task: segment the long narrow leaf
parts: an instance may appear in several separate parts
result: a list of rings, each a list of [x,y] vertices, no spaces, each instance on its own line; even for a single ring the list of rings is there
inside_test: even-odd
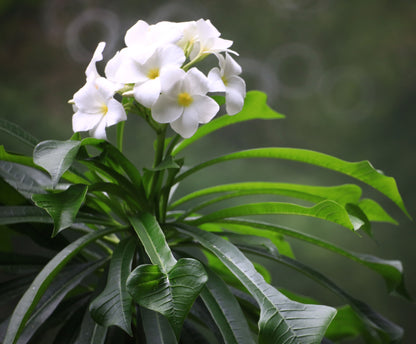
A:
[[[0,176],[4,178],[5,181],[26,197],[30,198],[32,194],[36,193],[38,194],[42,193],[46,193],[45,188],[51,184],[51,180],[47,175],[36,169],[26,166],[10,162],[4,161],[0,161]]]
[[[286,342],[311,344],[316,343],[320,343],[328,326],[335,314],[335,310],[327,306],[307,305],[291,301],[273,287],[265,282],[263,278],[255,269],[251,261],[244,256],[236,247],[229,242],[212,233],[206,232],[193,227],[180,225],[177,230],[192,237],[197,240],[207,249],[217,256],[227,267],[241,282],[255,299],[261,310],[261,314],[259,322],[259,343],[276,344]]]
[[[256,182],[246,182],[242,183],[237,183],[215,186],[199,190],[187,195],[176,201],[171,206],[172,209],[184,203],[195,199],[201,197],[219,193],[232,193],[236,197],[241,195],[262,194],[272,194],[288,196],[309,201],[316,203],[326,199],[333,200],[342,205],[349,203],[357,203],[361,195],[361,189],[357,186],[353,184],[349,184],[331,187],[324,187],[284,183]]]
[[[132,310],[132,297],[127,291],[126,284],[127,278],[130,273],[136,246],[136,238],[127,238],[119,243],[113,253],[108,274],[107,284],[103,292],[94,299],[90,305],[91,314],[94,320],[99,324],[105,327],[113,325],[118,326],[131,336],[133,335],[131,328]]]
[[[205,288],[201,291],[201,296],[207,308],[211,314],[213,319],[216,323],[222,335],[225,344],[254,344],[254,341],[246,320],[237,301],[228,288],[224,281],[211,271],[208,269],[208,281]]]
[[[108,229],[90,233],[76,240],[55,256],[36,277],[32,284],[20,300],[13,313],[5,339],[3,344],[14,344],[18,339],[20,334],[36,306],[48,287],[62,268],[80,251],[88,244],[104,236],[125,229],[115,228],[110,228]]]
[[[0,130],[6,132],[6,133],[15,137],[25,144],[32,148],[40,141],[31,134],[16,124],[2,118],[0,118]]]
[[[348,162],[331,156],[326,154],[304,149],[288,148],[259,148],[257,149],[245,150],[218,157],[195,166],[177,177],[176,182],[182,180],[188,176],[206,167],[219,163],[237,159],[261,158],[284,159],[306,163],[318,166],[342,173],[359,180],[375,188],[389,198],[409,217],[410,217],[406,209],[396,184],[394,178],[386,176],[374,168],[368,161],[354,162]]]
[[[373,329],[377,331],[379,336],[384,339],[389,338],[384,342],[393,343],[399,343],[403,335],[403,330],[398,326],[376,312],[363,302],[353,297],[322,274],[300,262],[284,256],[275,256],[260,250],[252,248],[243,248],[244,251],[258,255],[284,264],[293,268],[309,277],[319,283],[346,300],[360,317],[364,319],[365,323]]]
[[[48,288],[40,301],[37,307],[27,322],[25,327],[18,339],[18,344],[25,344],[29,341],[36,331],[48,318],[68,293],[82,281],[82,280],[93,272],[104,263],[102,261],[73,266],[70,267],[57,276]]]
[[[312,207],[304,207],[296,204],[275,202],[270,202],[247,204],[223,209],[195,219],[191,219],[187,221],[190,224],[198,225],[204,223],[218,221],[224,219],[244,216],[274,214],[282,214],[308,216],[330,221],[352,230],[357,230],[361,228],[364,223],[359,218],[353,217],[346,211],[344,207],[333,201],[325,200]]]
[[[145,332],[146,340],[147,344],[178,344],[175,334],[166,318],[160,314],[154,311],[141,307],[140,309],[143,321],[143,327]]]
[[[108,328],[100,325],[95,322],[92,318],[88,309],[87,308],[83,317],[80,330],[77,338],[74,344],[104,344],[106,337]]]
[[[236,225],[238,232],[244,232],[248,228],[249,230],[256,229],[276,232],[323,248],[346,257],[376,272],[382,276],[386,283],[387,287],[390,292],[394,292],[408,299],[410,298],[409,293],[408,293],[404,284],[403,269],[401,262],[396,260],[386,260],[372,255],[356,253],[346,250],[326,241],[320,239],[308,234],[302,233],[286,227],[260,222],[240,219],[240,220],[233,219],[223,223],[224,228],[231,230],[234,230],[233,226]]]
[[[173,150],[172,155],[176,155],[185,148],[197,140],[219,129],[235,123],[256,119],[263,119],[267,120],[284,118],[284,115],[278,113],[271,109],[267,104],[267,96],[265,93],[258,91],[249,91],[246,96],[243,109],[237,115],[233,116],[225,115],[211,121],[198,129],[198,131],[190,138],[184,140],[177,145]]]

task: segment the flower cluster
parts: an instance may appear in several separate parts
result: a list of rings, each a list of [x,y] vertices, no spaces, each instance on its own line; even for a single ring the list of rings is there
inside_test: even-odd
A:
[[[121,103],[113,97],[118,93],[123,97],[133,97],[139,104],[149,109],[153,120],[159,123],[169,123],[172,129],[186,139],[196,132],[199,124],[208,122],[219,112],[219,104],[208,95],[211,92],[221,92],[225,94],[226,111],[231,116],[241,111],[246,93],[245,81],[239,76],[242,67],[229,55],[237,53],[229,49],[233,42],[219,37],[220,33],[209,20],[201,20],[177,23],[171,22],[162,22],[152,25],[140,20],[126,32],[125,39],[126,47],[117,52],[108,62],[105,67],[105,77],[100,76],[96,68],[96,62],[101,61],[105,43],[100,42],[86,70],[86,83],[73,97],[72,102],[75,113],[73,117],[73,131],[88,131],[93,137],[106,139],[105,128],[127,119],[126,112]],[[210,54],[214,54],[218,60],[218,66],[211,69],[207,76],[194,65]]]

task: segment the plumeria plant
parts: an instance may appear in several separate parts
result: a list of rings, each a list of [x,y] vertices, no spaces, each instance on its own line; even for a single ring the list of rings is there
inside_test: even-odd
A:
[[[334,342],[351,337],[362,337],[367,343],[393,343],[401,341],[402,330],[324,275],[312,260],[306,263],[296,259],[287,238],[343,256],[381,275],[389,292],[409,298],[404,285],[401,262],[350,251],[312,235],[265,220],[284,214],[314,217],[350,231],[371,235],[371,222],[397,223],[375,200],[362,197],[362,188],[351,181],[369,185],[391,200],[408,216],[394,179],[383,174],[366,161],[352,163],[315,151],[291,148],[259,148],[233,152],[189,166],[185,154],[187,147],[213,132],[233,124],[256,119],[271,120],[284,117],[267,106],[265,93],[257,91],[247,91],[231,40],[223,39],[210,21],[202,20],[178,23],[162,22],[152,25],[140,20],[125,33],[125,47],[108,60],[102,73],[98,73],[96,64],[103,60],[104,42],[99,43],[86,70],[86,84],[72,96],[74,135],[67,141],[51,140],[40,142],[17,125],[1,119],[1,129],[33,148],[33,157],[11,152],[0,146],[0,223],[4,231],[27,237],[44,249],[34,254],[5,251],[0,256],[0,267],[12,277],[0,282],[0,305],[12,309],[0,326],[0,339],[4,344],[45,343],[63,344],[70,343],[306,343]],[[176,196],[189,177],[206,168],[234,160],[258,158],[291,160],[324,168],[344,174],[351,183],[331,186],[316,186],[278,182],[256,181],[221,183]],[[335,308],[272,285],[268,270],[277,264],[284,265],[317,282],[339,296],[342,305]],[[136,167],[122,151],[124,122],[137,114],[155,135],[153,166]],[[106,128],[116,124],[116,141],[113,145],[107,138]],[[205,62],[215,63],[208,72],[201,72],[201,61],[210,56]]]

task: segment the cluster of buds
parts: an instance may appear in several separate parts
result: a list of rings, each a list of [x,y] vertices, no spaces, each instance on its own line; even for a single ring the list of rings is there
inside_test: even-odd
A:
[[[95,63],[103,59],[104,42],[99,43],[86,70],[86,83],[73,97],[71,101],[75,112],[72,123],[74,132],[88,131],[91,136],[106,140],[106,127],[127,119],[126,111],[121,103],[113,97],[118,93],[125,97],[133,97],[139,104],[149,109],[153,120],[159,123],[169,123],[172,129],[186,139],[196,132],[199,124],[208,122],[219,112],[219,104],[208,94],[222,92],[225,96],[226,113],[233,115],[241,111],[246,93],[245,81],[240,77],[241,67],[229,54],[238,54],[229,49],[233,42],[219,37],[220,33],[209,20],[201,20],[177,23],[171,22],[162,22],[152,25],[140,20],[126,32],[125,39],[126,47],[117,52],[107,63],[104,71],[105,77],[99,75]],[[211,69],[207,76],[195,66],[209,54],[214,54],[218,60],[218,66]]]

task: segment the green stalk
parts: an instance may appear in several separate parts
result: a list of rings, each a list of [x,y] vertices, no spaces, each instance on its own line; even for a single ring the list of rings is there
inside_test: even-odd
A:
[[[124,133],[125,121],[124,121],[117,123],[117,147],[120,152],[122,152],[123,142]]]
[[[159,200],[157,196],[160,187],[160,183],[161,171],[155,171],[153,176],[152,181],[151,189],[149,198],[151,205],[153,202],[154,208],[154,212],[157,217],[159,217]],[[162,126],[157,132],[156,148],[155,152],[155,156],[153,166],[153,168],[157,167],[161,162],[163,158],[164,149],[165,143],[166,125]]]

